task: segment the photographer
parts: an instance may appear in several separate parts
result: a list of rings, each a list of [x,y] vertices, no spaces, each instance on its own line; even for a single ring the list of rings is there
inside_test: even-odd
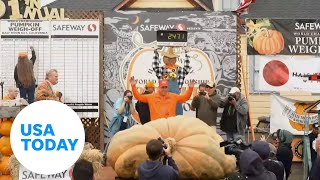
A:
[[[168,144],[164,145],[160,140],[152,139],[154,140],[149,141],[146,146],[146,151],[148,155],[149,159],[141,164],[140,164],[138,168],[138,172],[139,180],[174,180],[178,178],[178,168],[171,156],[171,149],[169,145]],[[165,154],[168,160],[168,165],[163,165],[162,160],[164,156]]]
[[[133,99],[132,93],[130,90],[126,90],[124,93],[123,97],[118,99],[115,104],[115,110],[114,115],[112,119],[109,124],[109,128],[108,131],[109,135],[108,135],[110,138],[119,131],[129,128],[133,125],[132,114],[133,116],[136,112],[134,108],[134,103],[132,99]]]
[[[216,130],[217,111],[220,104],[220,96],[216,93],[215,84],[214,82],[209,82],[206,84],[200,84],[199,89],[199,94],[193,98],[191,105],[192,110],[196,109],[196,117],[203,121],[204,122],[209,126],[213,127],[214,130]]]
[[[244,138],[245,136],[245,130],[248,120],[248,106],[246,98],[240,93],[240,89],[236,87],[232,87],[230,91],[228,96],[225,100],[221,102],[220,107],[224,108],[222,115],[220,124],[221,128],[222,131],[226,132],[228,141],[229,140],[231,139],[234,140],[238,134]]]

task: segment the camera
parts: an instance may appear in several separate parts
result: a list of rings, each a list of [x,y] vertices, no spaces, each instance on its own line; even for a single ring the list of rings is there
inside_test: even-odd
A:
[[[199,95],[204,96],[206,95],[206,92],[199,92]]]
[[[133,96],[127,96],[129,100],[132,100],[133,98]]]
[[[233,95],[231,93],[228,97],[228,101],[233,101],[231,100],[235,99],[237,98]]]
[[[239,160],[240,158],[241,153],[245,150],[251,147],[251,145],[250,144],[246,144],[241,138],[239,138],[235,141],[224,141],[220,143],[220,147],[224,147],[225,149],[225,154],[230,155],[235,155],[236,159]]]
[[[167,145],[165,143],[162,139],[163,138],[159,137],[158,140],[162,142],[162,145],[164,149],[167,149]]]

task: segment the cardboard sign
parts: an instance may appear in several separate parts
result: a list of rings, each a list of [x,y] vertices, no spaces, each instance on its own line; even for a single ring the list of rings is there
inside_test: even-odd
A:
[[[19,180],[71,180],[72,172],[72,168],[70,168],[60,173],[56,174],[48,175],[38,174],[30,171],[24,167],[25,166],[20,165],[19,170]]]

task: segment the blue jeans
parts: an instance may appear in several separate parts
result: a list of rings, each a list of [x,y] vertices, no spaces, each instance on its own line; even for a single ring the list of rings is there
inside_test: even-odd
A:
[[[29,104],[33,103],[35,99],[35,81],[31,86],[27,88],[21,87],[19,87],[20,95],[20,97],[26,99],[24,100],[28,101]]]

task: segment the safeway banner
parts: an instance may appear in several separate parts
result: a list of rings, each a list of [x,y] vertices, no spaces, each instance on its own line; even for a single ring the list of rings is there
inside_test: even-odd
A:
[[[311,75],[320,72],[320,57],[294,56],[255,56],[255,60],[257,64],[259,64],[259,75],[257,90],[262,91],[269,91],[273,92],[286,91],[305,91],[315,93],[320,93],[320,81],[309,81],[307,75]]]
[[[278,54],[285,55],[314,55],[320,53],[320,19],[246,19],[247,30],[248,54],[251,55],[274,55]]]
[[[310,101],[298,101],[288,98],[273,94],[272,97],[271,107],[270,128],[270,133],[276,132],[279,129],[285,129],[291,132],[292,134],[297,135],[303,135],[304,133],[305,126],[305,122],[309,122],[310,126],[309,127],[310,131],[312,128],[312,124],[317,123],[318,119],[318,115],[316,114],[306,113],[305,115],[304,110],[314,103]],[[320,105],[319,104],[317,107],[312,110],[316,110],[320,109]]]

